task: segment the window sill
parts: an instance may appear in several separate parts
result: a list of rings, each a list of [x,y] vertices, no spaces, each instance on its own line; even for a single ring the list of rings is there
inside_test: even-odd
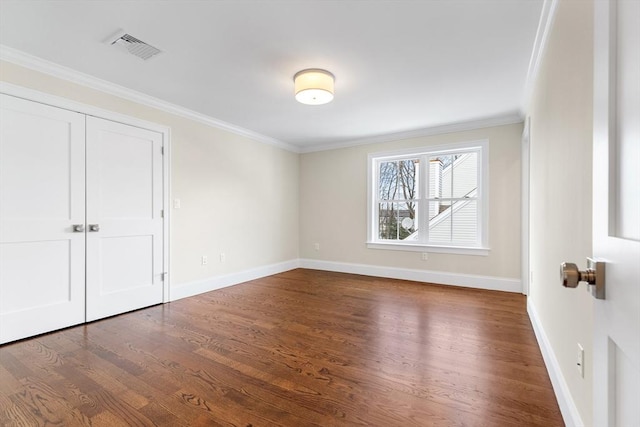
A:
[[[372,249],[394,250],[401,251],[437,253],[442,253],[466,255],[488,256],[491,248],[481,247],[468,247],[446,246],[427,245],[421,244],[397,243],[367,242],[367,248]]]

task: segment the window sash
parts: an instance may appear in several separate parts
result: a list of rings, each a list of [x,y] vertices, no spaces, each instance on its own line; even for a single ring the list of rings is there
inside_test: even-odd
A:
[[[475,204],[475,241],[464,241],[462,247],[475,248],[481,248],[486,246],[487,222],[485,216],[487,202],[484,197],[484,186],[488,185],[486,166],[488,168],[486,140],[457,148],[442,147],[434,150],[426,149],[405,154],[379,155],[381,156],[370,155],[370,167],[374,168],[372,176],[370,199],[371,205],[369,239],[370,243],[393,243],[401,245],[414,245],[455,247],[454,232],[456,213],[452,207],[457,203]],[[441,156],[462,156],[467,154],[475,154],[475,189],[471,190],[475,194],[462,197],[434,197],[429,193],[431,176],[430,159]],[[380,167],[382,163],[404,161],[406,160],[419,160],[416,165],[419,182],[415,182],[418,187],[414,199],[387,199],[380,197]],[[416,207],[416,223],[418,239],[410,242],[397,239],[381,239],[379,227],[380,221],[380,203],[414,203]],[[430,236],[429,223],[431,219],[429,210],[430,203],[447,203],[452,209],[449,213],[451,220],[451,240],[447,242],[436,241]],[[451,195],[455,193],[453,180],[456,174],[452,174]]]

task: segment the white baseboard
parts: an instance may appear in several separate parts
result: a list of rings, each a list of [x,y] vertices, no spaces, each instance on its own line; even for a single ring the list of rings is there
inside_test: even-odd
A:
[[[288,271],[299,267],[299,260],[297,259],[275,264],[272,264],[221,276],[216,276],[205,279],[171,286],[169,300],[173,301],[203,293],[231,286],[248,281]]]
[[[565,423],[567,427],[580,427],[584,425],[576,406],[573,400],[557,359],[541,323],[536,310],[532,303],[530,297],[527,300],[527,311],[533,327],[553,388]]]
[[[363,264],[356,264],[306,259],[301,259],[299,267],[304,268],[347,273],[378,277],[390,278],[423,282],[483,289],[522,293],[521,279],[512,278],[506,278],[487,276],[473,275],[445,272],[378,266]]]
[[[179,284],[172,284],[170,290],[169,301],[173,301],[264,277],[298,268],[304,268],[364,275],[368,276],[389,278],[467,287],[520,293],[522,289],[520,279],[514,279],[423,270],[408,269],[336,262],[305,259],[296,259],[280,263],[263,266],[235,273]]]

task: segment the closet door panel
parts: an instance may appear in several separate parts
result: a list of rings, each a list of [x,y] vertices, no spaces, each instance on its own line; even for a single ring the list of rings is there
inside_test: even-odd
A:
[[[87,321],[93,320],[155,304],[161,303],[163,298],[162,274],[163,270],[163,219],[161,213],[163,201],[162,172],[162,134],[106,120],[88,117],[87,123]],[[100,230],[92,231],[92,224],[97,225]]]
[[[85,318],[85,238],[84,232],[74,232],[74,225],[85,226],[85,115],[5,95],[0,95],[0,343],[6,342],[84,322]]]

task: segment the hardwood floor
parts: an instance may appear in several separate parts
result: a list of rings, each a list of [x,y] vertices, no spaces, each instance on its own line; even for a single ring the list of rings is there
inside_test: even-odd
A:
[[[189,426],[308,426],[367,425],[377,426],[438,425],[493,426],[564,425],[526,311],[523,295],[299,269],[228,288],[10,344],[0,347],[0,425]]]

